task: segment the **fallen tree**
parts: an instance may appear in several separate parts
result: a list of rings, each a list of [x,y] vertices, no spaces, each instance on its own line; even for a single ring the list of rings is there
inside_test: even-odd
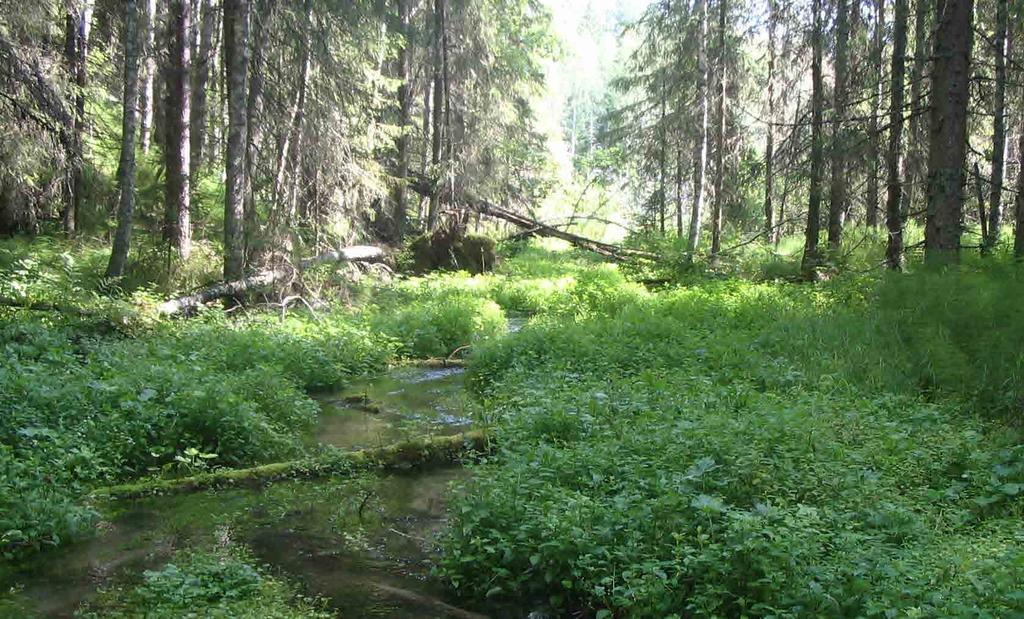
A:
[[[91,499],[110,500],[130,499],[156,495],[177,494],[249,484],[259,484],[289,479],[312,478],[349,474],[360,470],[375,469],[393,470],[452,463],[468,455],[488,452],[491,448],[488,435],[481,430],[456,435],[415,439],[383,447],[350,452],[334,449],[324,455],[293,461],[275,463],[244,469],[229,469],[175,479],[145,480],[133,483],[97,489],[90,494]]]
[[[579,248],[590,251],[619,262],[634,258],[657,260],[659,256],[653,253],[624,247],[583,237],[566,231],[558,227],[541,222],[467,193],[463,192],[456,202],[477,213],[506,221],[523,229],[525,234],[562,239]],[[430,197],[438,190],[427,177],[417,176],[411,180],[410,187],[422,196]],[[450,203],[454,197],[442,193],[442,199]]]
[[[159,314],[167,316],[193,311],[201,306],[219,299],[231,297],[239,297],[251,291],[271,286],[277,283],[293,279],[296,271],[290,264],[261,271],[240,280],[216,284],[192,294],[164,302],[158,308]],[[305,270],[321,264],[334,263],[382,263],[386,253],[380,248],[372,246],[354,246],[308,258],[300,262],[300,269]]]

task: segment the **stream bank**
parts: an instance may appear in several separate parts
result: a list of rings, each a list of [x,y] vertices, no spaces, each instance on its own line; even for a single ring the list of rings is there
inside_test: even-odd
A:
[[[444,618],[485,616],[458,607],[430,577],[439,534],[444,530],[449,487],[468,476],[457,464],[378,473],[364,472],[350,476],[286,480],[277,483],[108,502],[102,506],[104,519],[95,538],[39,555],[12,574],[0,575],[0,615],[15,617],[70,618],[102,588],[129,586],[146,570],[160,568],[180,549],[236,545],[245,547],[274,574],[298,585],[303,594],[321,598],[330,609],[345,617]],[[349,451],[368,450],[417,437],[453,437],[472,428],[462,392],[462,368],[401,367],[375,378],[362,381],[341,392],[318,396],[323,411],[312,442]]]

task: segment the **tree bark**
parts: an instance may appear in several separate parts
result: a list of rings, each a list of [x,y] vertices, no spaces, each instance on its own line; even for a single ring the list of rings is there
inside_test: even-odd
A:
[[[927,61],[931,54],[929,29],[927,23],[929,0],[915,0],[915,38],[914,59],[910,79],[911,112],[909,134],[903,166],[904,194],[902,210],[905,216],[913,210],[913,206],[917,203],[920,190],[926,184],[924,146],[927,142],[927,127],[926,123],[928,116],[926,91],[925,86]]]
[[[65,52],[70,74],[75,84],[73,127],[72,140],[74,155],[71,159],[69,199],[64,212],[63,221],[65,232],[69,235],[74,235],[81,225],[84,185],[84,146],[86,89],[88,85],[88,54],[94,0],[68,0],[70,5],[67,17],[66,29]]]
[[[257,0],[251,18],[252,27],[251,38],[250,80],[246,111],[247,123],[247,138],[245,164],[244,233],[245,259],[247,263],[254,259],[259,228],[259,216],[257,211],[255,178],[254,169],[263,137],[262,122],[264,103],[266,52],[266,31],[277,7],[266,0]]]
[[[659,187],[658,204],[659,226],[660,235],[664,237],[666,230],[667,206],[667,121],[667,95],[664,75],[662,75],[660,87],[659,156]]]
[[[224,40],[229,128],[227,148],[225,159],[226,175],[224,224],[224,279],[230,281],[241,279],[245,264],[243,225],[245,182],[245,155],[247,147],[247,115],[248,28],[249,0],[224,0]]]
[[[444,40],[446,0],[434,0],[434,46],[433,77],[433,114],[432,125],[431,158],[434,176],[440,175],[443,147],[442,135],[444,123],[445,82],[446,78],[444,71]],[[440,205],[438,192],[434,192],[430,199],[427,222],[427,231],[433,231],[436,227],[438,222]]]
[[[828,240],[830,249],[836,253],[841,247],[845,215],[847,211],[847,165],[845,133],[846,129],[849,50],[849,26],[850,0],[838,0],[836,27],[834,105],[833,130],[831,152],[831,177],[828,228]]]
[[[408,212],[406,178],[409,174],[411,150],[412,92],[411,60],[412,54],[412,41],[410,0],[397,0],[400,32],[403,40],[398,59],[400,84],[397,93],[399,108],[399,124],[401,132],[396,140],[397,160],[396,176],[400,179],[395,188],[393,222],[396,240],[400,241],[404,238],[407,226]]]
[[[138,24],[138,8],[136,0],[124,0],[124,30],[123,35],[124,51],[122,139],[118,180],[120,195],[117,217],[117,228],[106,273],[107,277],[119,277],[123,274],[129,253],[135,200],[134,193],[135,189],[136,161],[135,157],[136,137],[137,103],[139,91]]]
[[[683,190],[684,186],[684,161],[682,141],[680,140],[676,146],[676,162],[675,181],[676,187],[675,222],[676,234],[677,238],[682,239],[684,228],[683,218],[684,198]]]
[[[775,94],[775,78],[777,11],[776,0],[768,0],[768,64],[767,85],[768,107],[766,129],[764,212],[765,216],[765,236],[768,243],[774,245],[778,234],[775,224],[775,211],[773,202],[774,182]]]
[[[194,64],[190,118],[190,143],[191,185],[195,186],[196,178],[204,162],[204,146],[206,142],[206,131],[208,118],[207,91],[210,74],[210,68],[213,54],[214,36],[217,25],[217,13],[216,0],[200,0],[199,29],[199,39]]]
[[[688,260],[692,262],[699,247],[701,227],[704,208],[708,142],[708,87],[707,36],[707,0],[696,0],[695,12],[698,16],[698,90],[697,94],[698,116],[698,134],[694,157],[694,203],[691,213],[688,244]]]
[[[987,254],[998,242],[1002,220],[1002,188],[1004,177],[1006,142],[1006,89],[1007,75],[1006,62],[1008,55],[1008,0],[997,0],[997,20],[994,44],[995,62],[995,88],[993,104],[993,123],[991,187],[987,232],[984,237],[983,248]]]
[[[1016,183],[1015,216],[1014,245],[1014,255],[1017,260],[1024,260],[1024,164],[1018,167]],[[1021,119],[1018,146],[1018,158],[1024,162],[1024,104],[1021,107]]]
[[[140,136],[141,149],[144,154],[148,154],[150,150],[154,113],[154,84],[156,73],[156,52],[155,47],[157,23],[158,19],[156,0],[143,0],[144,11],[141,27],[144,34],[142,82],[139,107],[140,111]]]
[[[190,88],[191,54],[189,39],[189,32],[191,28],[191,9],[189,0],[172,0],[169,6],[169,42],[166,91],[165,155],[166,163],[166,208],[165,235],[182,260],[188,260],[191,254],[190,181]]]
[[[867,192],[866,224],[873,229],[878,226],[879,197],[881,173],[881,134],[879,120],[882,113],[881,104],[884,74],[882,64],[885,23],[885,0],[874,0],[875,16],[872,45],[872,62],[875,82],[873,86],[871,95],[872,111],[869,130],[869,167]]]
[[[712,217],[712,233],[711,258],[712,264],[716,261],[721,250],[721,240],[723,220],[724,204],[725,155],[726,145],[725,133],[726,127],[726,98],[727,94],[726,57],[726,30],[727,0],[719,0],[718,44],[718,94],[716,104],[716,167],[715,194]]]
[[[967,143],[967,122],[973,29],[973,0],[936,0],[937,27],[935,31],[935,51],[932,62],[932,95],[931,99],[928,183],[929,192],[925,236],[925,256],[927,264],[940,265],[959,261],[963,204],[964,171]]]
[[[886,254],[886,266],[892,270],[903,270],[903,237],[904,221],[902,208],[903,198],[903,188],[900,176],[900,160],[903,128],[904,124],[904,91],[905,61],[907,42],[907,25],[909,18],[908,0],[895,0],[893,39],[893,51],[891,77],[891,99],[889,111],[890,132],[886,160],[887,183],[886,224],[888,234]]]
[[[810,179],[808,212],[805,233],[805,242],[801,270],[806,277],[812,277],[816,268],[820,265],[819,237],[820,233],[820,210],[822,198],[823,138],[823,115],[824,99],[822,70],[823,38],[822,0],[813,0],[812,5],[813,24],[812,37],[812,105]]]

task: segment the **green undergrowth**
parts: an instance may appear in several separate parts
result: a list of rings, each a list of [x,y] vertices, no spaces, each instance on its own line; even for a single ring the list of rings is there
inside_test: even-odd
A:
[[[126,619],[138,617],[153,619],[176,619],[189,616],[231,619],[312,619],[333,617],[321,601],[300,596],[291,585],[271,575],[243,550],[229,548],[212,551],[182,551],[159,569],[146,571],[139,584],[122,586],[101,591],[97,599],[75,614],[79,619]]]
[[[597,617],[1024,616],[1024,446],[1020,431],[1024,377],[1024,316],[1017,309],[1024,281],[1015,267],[998,267],[880,278],[845,277],[817,286],[715,281],[617,302],[589,302],[590,312],[537,318],[516,335],[479,348],[471,361],[470,383],[497,427],[499,454],[478,467],[469,488],[457,495],[440,574],[463,594],[478,598],[534,600],[558,615],[583,609]],[[598,293],[621,300],[623,288]]]

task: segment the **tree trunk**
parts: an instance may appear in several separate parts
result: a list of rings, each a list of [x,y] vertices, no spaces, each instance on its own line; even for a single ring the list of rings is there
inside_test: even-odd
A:
[[[676,189],[675,220],[676,235],[678,239],[682,239],[684,227],[683,220],[684,197],[683,193],[684,183],[684,162],[682,142],[681,140],[677,143],[676,150],[676,164],[675,179]]]
[[[194,64],[190,118],[190,143],[191,185],[195,186],[196,178],[204,162],[204,146],[206,142],[206,128],[208,119],[207,102],[207,90],[213,53],[214,37],[218,18],[215,0],[200,0],[199,28],[200,34]]]
[[[304,120],[308,83],[311,70],[311,47],[308,40],[312,37],[313,0],[306,0],[304,7],[304,34],[300,49],[299,73],[295,96],[290,112],[285,136],[280,151],[275,178],[274,198],[275,207],[283,209],[283,221],[278,222],[292,237],[296,231],[297,215],[293,199],[298,181],[298,167],[300,144]],[[288,240],[288,244],[294,246],[294,238]]]
[[[768,0],[768,66],[767,85],[768,107],[766,127],[765,168],[765,190],[764,203],[765,225],[764,231],[767,242],[774,245],[778,234],[775,225],[775,216],[773,200],[774,188],[774,149],[775,115],[775,78],[777,11],[776,0]]]
[[[927,61],[931,54],[930,43],[930,35],[927,22],[929,0],[915,0],[915,42],[914,59],[910,80],[911,110],[909,133],[904,161],[904,196],[902,209],[905,217],[912,211],[925,184],[925,163],[924,146],[927,141],[927,125],[928,111],[926,107],[926,91],[925,86]]]
[[[165,235],[182,260],[188,260],[191,251],[190,190],[190,91],[191,52],[188,38],[191,25],[191,12],[189,0],[173,0],[169,6],[168,65],[166,69],[166,121],[165,125],[166,191],[166,208]]]
[[[936,0],[937,27],[935,33],[935,51],[932,62],[932,94],[931,101],[928,182],[928,204],[925,234],[925,256],[927,264],[938,265],[959,261],[963,203],[964,171],[967,142],[967,122],[973,29],[973,0]]]
[[[836,253],[841,247],[845,215],[847,211],[847,162],[846,153],[847,147],[845,138],[847,110],[849,24],[850,0],[838,0],[836,26],[834,104],[833,132],[831,154],[831,178],[828,229],[828,240],[830,249]]]
[[[659,226],[660,235],[664,238],[666,231],[667,205],[667,108],[667,97],[664,74],[661,79],[660,96],[660,102],[659,169],[659,187],[658,204]]]
[[[247,104],[248,34],[249,0],[224,0],[224,42],[228,113],[228,141],[225,159],[226,175],[224,223],[224,279],[228,281],[241,279],[245,264],[243,222],[245,182],[245,156],[248,142],[246,109]]]
[[[716,164],[715,195],[712,218],[712,233],[711,260],[714,265],[721,250],[721,241],[723,218],[724,196],[725,160],[726,141],[725,137],[726,121],[726,39],[726,27],[727,5],[726,0],[719,0],[718,47],[718,95],[716,103]]]
[[[244,232],[245,259],[248,264],[254,257],[259,223],[256,200],[256,193],[254,168],[263,136],[262,121],[264,102],[266,51],[266,35],[269,24],[274,15],[275,6],[266,0],[257,0],[251,16],[252,22],[250,72],[250,80],[246,111],[247,137],[245,165]]]
[[[93,0],[69,0],[70,3],[66,26],[65,53],[70,75],[75,84],[73,137],[72,141],[74,153],[71,160],[69,199],[64,212],[63,221],[65,232],[70,236],[80,229],[81,225],[84,185],[84,146],[86,89],[88,85],[88,56],[93,8]]]
[[[805,276],[811,277],[820,263],[819,238],[820,234],[820,210],[822,198],[822,173],[824,153],[823,140],[823,116],[824,100],[822,67],[823,45],[823,25],[822,10],[823,0],[813,0],[812,63],[812,104],[810,180],[807,222],[805,230],[805,243],[801,269]]]
[[[983,248],[987,253],[998,243],[1002,221],[1002,188],[1004,177],[1006,142],[1006,87],[1007,77],[1006,62],[1008,55],[1008,0],[997,0],[997,15],[996,34],[994,43],[995,63],[995,89],[993,105],[993,150],[988,229],[983,242]]]
[[[433,109],[431,150],[433,170],[435,176],[441,173],[441,162],[443,149],[442,135],[444,120],[445,85],[446,77],[444,73],[444,37],[446,0],[434,0],[434,31],[433,92]],[[427,226],[427,232],[432,231],[437,227],[440,205],[438,192],[434,192],[430,199]]]
[[[139,88],[138,37],[138,8],[136,0],[124,0],[124,26],[123,37],[124,51],[122,139],[118,180],[120,195],[117,217],[117,228],[106,273],[107,277],[120,277],[123,273],[129,252],[135,201],[134,195],[136,170],[135,147],[137,108]]]
[[[907,42],[907,25],[909,17],[908,0],[895,0],[891,81],[891,99],[889,111],[890,132],[886,160],[887,183],[886,224],[888,235],[886,255],[886,266],[892,270],[901,270],[903,266],[903,237],[904,221],[902,208],[903,196],[902,182],[900,176],[900,161],[903,125],[904,125],[904,91],[905,61]]]
[[[142,4],[144,8],[142,26],[145,39],[143,50],[143,72],[141,92],[139,107],[140,111],[140,139],[142,152],[147,155],[150,151],[154,112],[154,84],[156,73],[156,51],[155,47],[158,18],[156,0],[143,0]]]
[[[1018,137],[1018,157],[1022,163],[1018,168],[1016,184],[1015,215],[1014,255],[1016,259],[1020,260],[1024,259],[1024,104],[1021,107],[1021,114],[1020,133]]]
[[[412,49],[410,17],[410,0],[397,0],[400,32],[403,40],[398,59],[399,76],[400,82],[397,93],[399,108],[399,119],[400,133],[396,142],[398,161],[397,159],[396,175],[399,180],[395,188],[393,221],[395,240],[400,241],[404,238],[407,226],[408,211],[406,178],[410,168],[412,117],[412,86],[411,65]]]
[[[879,122],[881,113],[881,104],[884,74],[882,63],[884,41],[885,19],[885,0],[874,0],[875,14],[872,47],[872,62],[874,70],[873,76],[875,81],[872,88],[871,98],[872,109],[869,132],[869,167],[867,191],[866,224],[873,229],[878,226],[879,197],[881,173],[881,134]]]
[[[694,203],[691,213],[688,244],[688,260],[693,261],[700,243],[701,222],[704,208],[708,142],[708,97],[707,26],[707,7],[706,0],[696,0],[697,4],[695,11],[698,16],[698,84],[697,103],[699,107],[698,116],[698,134],[694,157]]]

